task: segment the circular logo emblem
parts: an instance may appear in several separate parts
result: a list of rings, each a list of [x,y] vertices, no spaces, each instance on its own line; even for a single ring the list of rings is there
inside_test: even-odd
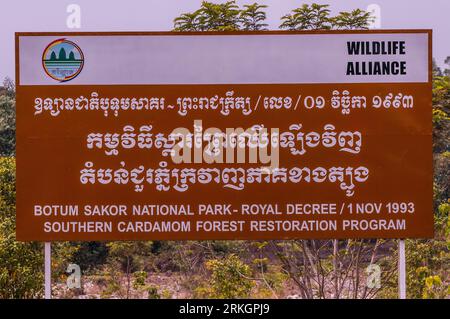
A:
[[[55,80],[62,82],[70,81],[80,74],[84,64],[84,56],[79,46],[72,42],[65,39],[58,39],[49,44],[45,49],[42,58],[42,64],[44,69],[48,76],[49,76]]]

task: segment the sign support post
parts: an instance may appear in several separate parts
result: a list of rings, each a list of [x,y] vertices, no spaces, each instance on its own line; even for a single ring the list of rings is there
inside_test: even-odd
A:
[[[399,252],[398,271],[398,279],[399,295],[399,299],[406,299],[406,264],[405,247],[405,243],[404,239],[400,239],[398,248]]]
[[[45,295],[45,299],[51,299],[51,242],[45,242],[44,247],[44,271]]]

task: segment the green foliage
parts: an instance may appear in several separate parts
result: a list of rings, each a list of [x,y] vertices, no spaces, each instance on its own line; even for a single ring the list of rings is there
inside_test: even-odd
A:
[[[426,278],[425,279],[425,288],[422,295],[423,299],[442,299],[447,297],[449,293],[449,289],[444,286],[441,279],[439,276],[430,276]]]
[[[0,156],[14,156],[15,154],[15,98],[7,94],[6,94],[4,95],[0,95]]]
[[[360,9],[356,9],[349,12],[341,12],[335,17],[330,16],[331,12],[328,5],[322,5],[314,3],[310,5],[305,4],[300,7],[295,9],[290,13],[285,15],[281,18],[282,22],[279,28],[293,31],[298,30],[319,30],[342,29],[367,29],[369,24],[372,20],[370,13]]]
[[[43,259],[43,249],[42,244],[34,242],[17,242],[15,236],[15,159],[11,157],[0,158],[0,298],[36,298],[41,296],[43,285],[43,275],[42,271]],[[73,253],[77,250],[77,246],[67,242],[54,243],[52,249],[52,273],[55,279],[65,280],[68,261],[72,259]]]
[[[197,11],[190,13],[185,13],[174,19],[174,31],[235,31],[240,30],[255,31],[264,30],[269,26],[265,23],[266,19],[266,14],[264,10],[267,6],[256,3],[245,5],[241,9],[234,1],[230,1],[220,4],[204,1],[201,6]],[[337,16],[331,17],[330,12],[329,5],[323,5],[314,3],[310,5],[305,4],[298,8],[292,10],[292,12],[281,17],[281,23],[280,28],[293,31],[296,30],[318,30],[341,29],[367,29],[372,19],[369,13],[360,9],[356,9],[349,12],[340,12]]]
[[[432,68],[433,78],[439,77],[443,76],[443,74],[440,68],[437,64],[435,58],[433,58],[432,61]]]
[[[138,271],[133,273],[133,288],[137,291],[146,291],[147,293],[147,299],[171,299],[172,296],[170,291],[166,289],[162,289],[160,293],[160,288],[156,285],[151,284],[147,284],[146,281],[148,276],[147,272],[143,271]]]
[[[436,108],[436,109],[433,110],[433,123],[438,125],[442,123],[443,122],[450,120],[449,116],[442,110]]]
[[[112,266],[108,265],[105,272],[102,277],[102,281],[104,281],[106,285],[105,290],[104,288],[101,292],[101,298],[110,298],[112,295],[117,294],[121,296],[125,296],[122,292],[122,286],[121,277],[122,273],[118,270]]]
[[[197,296],[201,297],[220,298],[234,299],[239,298],[248,298],[251,291],[254,285],[253,280],[249,277],[251,274],[251,268],[240,260],[238,256],[232,254],[222,259],[213,259],[206,262],[206,268],[212,273],[207,287],[203,286],[196,289]]]
[[[450,77],[450,56],[447,56],[444,62],[447,67],[444,70],[442,75],[444,75],[448,77]]]
[[[228,254],[237,253],[242,250],[243,241],[211,240],[213,241],[157,241],[153,242],[152,251],[153,255],[152,262],[152,267],[160,271],[176,271],[186,275],[198,272],[204,270],[204,264],[206,260],[220,257],[228,255]],[[191,275],[189,279],[192,279]]]
[[[106,262],[108,255],[108,249],[105,242],[77,242],[76,244],[78,248],[74,253],[73,258],[73,262],[79,265],[82,270],[83,268],[83,273],[85,273],[95,269],[97,267],[104,264]]]
[[[257,258],[252,259],[252,262],[256,269],[257,279],[259,283],[255,293],[255,297],[260,298],[278,298],[279,293],[281,293],[287,280],[289,279],[289,275],[284,271],[280,265],[274,263],[267,255],[264,250],[269,246],[269,241],[256,241],[251,244],[256,248]]]
[[[447,298],[450,294],[450,282],[448,281],[450,269],[450,201],[446,201],[437,206],[435,213],[435,238],[430,240],[406,240],[407,298]],[[395,298],[397,295],[397,276],[393,276],[387,281],[383,283],[383,289],[379,297],[391,297]],[[386,263],[397,265],[398,249],[393,249],[384,259]],[[386,264],[381,267],[388,267]]]
[[[148,294],[148,299],[160,299],[161,297],[158,292],[158,288],[156,286],[150,285],[147,290]]]
[[[340,12],[336,17],[332,18],[332,24],[333,28],[338,29],[368,29],[369,22],[372,22],[373,17],[371,17],[370,13],[360,9],[356,9],[349,12]]]
[[[285,29],[293,31],[296,30],[326,30],[331,29],[332,25],[332,19],[330,15],[329,5],[322,5],[314,3],[310,5],[304,4],[298,8],[294,9],[291,13],[287,14],[281,18],[282,22],[280,26],[281,29]]]
[[[257,258],[252,261],[256,264],[260,271],[258,288],[255,294],[255,298],[277,298],[282,293],[284,286],[289,279],[289,275],[284,272],[281,266],[277,265],[272,265],[273,261],[272,261],[267,258],[263,258],[262,260]],[[265,265],[261,268],[261,262]]]
[[[175,31],[234,31],[239,29],[240,17],[240,12],[238,5],[236,5],[235,1],[228,1],[222,4],[216,4],[211,2],[203,1],[200,9],[199,9],[193,13],[186,13],[174,19]]]
[[[266,14],[264,10],[268,6],[264,5],[260,5],[256,3],[248,5],[244,5],[241,10],[234,0],[220,4],[204,1],[201,6],[197,11],[190,13],[185,13],[174,19],[174,31],[234,31],[241,30],[256,31],[266,29],[267,25],[264,21],[266,20]]]
[[[15,92],[16,90],[14,81],[10,78],[6,76],[3,82],[3,87],[4,93],[0,91],[0,96],[2,93],[11,98],[15,98]]]
[[[175,32],[176,31],[199,31],[200,27],[198,19],[199,17],[199,13],[197,10],[196,12],[190,13],[185,13],[174,19]]]
[[[435,190],[436,194],[435,199],[438,205],[449,200],[450,194],[450,158],[448,154],[450,151],[450,78],[447,76],[438,76],[433,79],[433,138],[434,158]]]
[[[268,25],[264,22],[266,19],[266,13],[262,10],[268,7],[265,5],[260,5],[255,3],[250,5],[244,5],[245,9],[241,10],[240,15],[240,21],[242,25],[242,29],[248,31],[256,31],[265,30]]]
[[[42,268],[43,262],[42,245],[37,243],[28,243],[16,241],[15,234],[15,162],[14,158],[0,158],[0,299],[5,298],[36,298],[41,296],[43,285],[43,277]]]
[[[161,293],[162,294],[160,294],[163,299],[172,299],[172,295],[171,291],[167,289],[163,289]]]
[[[147,272],[143,271],[138,271],[133,273],[133,288],[137,290],[142,288],[145,287],[146,283],[147,276]]]
[[[67,278],[67,274],[66,272],[68,264],[73,262],[74,258],[74,254],[78,251],[79,247],[76,243],[68,242],[53,242],[52,245],[52,277],[61,281],[65,282]],[[82,271],[84,269],[80,267]]]
[[[449,239],[450,237],[450,199],[448,202],[442,203],[438,206],[437,212],[435,215],[435,219],[436,229],[439,235],[443,237]]]
[[[441,278],[447,279],[450,269],[450,257],[449,248],[450,242],[447,236],[447,239],[419,240],[406,240],[406,268],[407,298],[412,298],[416,299],[425,298],[447,298],[450,287],[448,281],[442,281]],[[398,298],[398,277],[396,272],[395,275],[382,282],[382,290],[377,297],[386,298]],[[383,258],[384,262],[380,265],[382,268],[389,267],[388,264],[398,265],[398,253],[397,246]]]
[[[450,254],[447,246],[450,242],[443,240],[406,240],[407,264],[407,280],[408,290],[407,288],[408,297],[413,298],[421,298],[425,296],[428,298],[442,296],[438,291],[439,289],[445,290],[449,283],[440,283],[441,287],[437,288],[437,283],[433,284],[430,284],[430,279],[427,280],[430,276],[434,278],[443,275],[447,278],[450,264]]]
[[[126,293],[122,291],[120,274],[114,274],[110,279],[112,293],[116,287],[116,283],[121,287],[117,291],[121,296],[125,296],[127,299],[131,297],[131,289],[132,273],[144,269],[144,258],[151,254],[152,242],[140,241],[116,241],[107,243],[107,246],[109,250],[108,261],[108,269],[120,270],[125,273],[126,279]]]
[[[109,250],[109,261],[114,264],[117,264],[123,272],[130,273],[136,271],[143,267],[143,257],[147,256],[151,253],[152,242],[138,241],[126,241],[122,242],[117,241],[113,242],[109,242],[107,246]]]

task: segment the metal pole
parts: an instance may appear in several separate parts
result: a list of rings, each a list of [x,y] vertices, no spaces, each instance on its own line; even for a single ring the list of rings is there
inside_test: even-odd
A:
[[[405,241],[401,239],[400,241],[399,239],[399,244],[398,248],[399,252],[398,275],[399,298],[400,299],[406,299],[406,267],[405,246]]]
[[[51,299],[51,242],[45,242],[44,251],[44,265],[45,271],[44,269],[45,289],[45,299]]]

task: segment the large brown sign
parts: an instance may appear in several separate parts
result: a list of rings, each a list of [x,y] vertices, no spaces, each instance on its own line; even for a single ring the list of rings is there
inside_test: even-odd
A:
[[[432,186],[431,31],[427,30],[391,31],[208,33],[22,33],[16,35],[17,71],[17,239],[46,241],[65,240],[285,239],[433,237]]]

